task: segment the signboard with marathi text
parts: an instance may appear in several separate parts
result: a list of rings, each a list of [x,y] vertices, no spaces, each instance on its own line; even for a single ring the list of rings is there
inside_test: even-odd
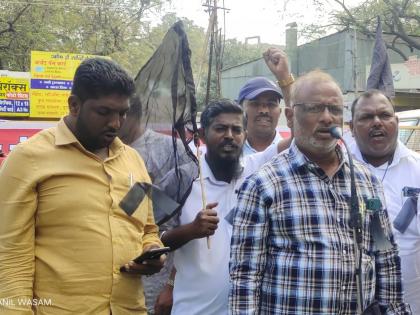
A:
[[[30,108],[29,103],[29,77],[27,73],[7,71],[0,71],[0,117],[13,116],[29,116],[29,112]]]
[[[73,77],[76,69],[83,60],[89,58],[98,57],[93,55],[53,52],[31,51],[31,94],[30,99],[31,103],[30,110],[30,118],[60,118],[68,113],[68,108],[67,99],[71,91]]]

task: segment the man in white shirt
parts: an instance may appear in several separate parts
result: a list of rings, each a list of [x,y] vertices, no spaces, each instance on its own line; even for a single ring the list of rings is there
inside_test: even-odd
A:
[[[398,118],[395,114],[392,101],[379,90],[369,90],[358,97],[352,104],[352,122],[350,126],[356,142],[351,147],[352,154],[372,171],[383,183],[388,212],[392,223],[399,214],[407,198],[403,193],[403,187],[420,188],[420,155],[410,150],[398,140]],[[405,231],[394,228],[393,231],[400,250],[403,284],[406,301],[410,304],[413,314],[420,314],[420,301],[419,297],[420,287],[420,222],[418,214],[413,217],[404,216],[408,226]],[[413,213],[418,209],[412,209]]]
[[[238,101],[244,108],[247,118],[247,131],[249,136],[244,145],[243,152],[245,156],[251,154],[265,150],[268,146],[277,144],[282,139],[276,128],[281,113],[280,102],[282,95],[280,90],[275,83],[264,77],[256,77],[247,81],[241,89],[239,93]]]
[[[244,156],[258,152],[264,151],[269,145],[276,146],[282,139],[277,128],[276,130],[281,112],[280,102],[283,98],[287,108],[290,106],[289,101],[290,87],[295,80],[289,70],[287,55],[281,50],[277,48],[269,48],[263,55],[266,64],[277,80],[277,84],[270,80],[264,77],[256,77],[249,80],[241,87],[237,100],[243,107],[247,118],[247,122],[246,126],[247,132],[247,137],[243,149]],[[284,149],[288,147],[291,140],[287,139],[283,141]]]
[[[219,100],[209,104],[201,115],[201,137],[207,148],[205,155],[201,158],[203,179],[207,205],[202,211],[202,194],[199,178],[194,182],[190,194],[183,207],[179,218],[180,226],[168,231],[162,235],[162,242],[173,249],[177,249],[175,253],[174,262],[176,270],[175,283],[173,291],[173,301],[172,314],[207,315],[228,313],[229,273],[230,241],[232,228],[225,218],[236,202],[237,191],[244,180],[277,153],[277,147],[273,146],[261,153],[250,155],[240,159],[243,144],[245,139],[244,118],[242,108],[232,101],[226,100]],[[209,236],[209,248],[207,241]]]

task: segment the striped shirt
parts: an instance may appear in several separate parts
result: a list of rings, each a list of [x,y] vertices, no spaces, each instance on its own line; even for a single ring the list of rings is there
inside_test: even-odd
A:
[[[355,256],[352,230],[349,225],[350,215],[350,174],[348,161],[343,156],[341,148],[336,147],[341,164],[331,179],[315,164],[309,161],[299,150],[293,142],[288,152],[279,155],[248,179],[242,186],[235,211],[230,262],[231,289],[229,298],[230,314],[285,314],[289,315],[306,314],[357,314],[357,291],[355,277]],[[374,210],[364,210],[363,215],[363,281],[365,306],[375,300],[388,309],[386,314],[411,314],[409,306],[403,302],[400,262],[386,211],[382,207],[377,211],[386,236],[391,241],[392,250],[376,250],[370,231],[370,225]],[[359,202],[362,206],[371,198],[378,198],[384,206],[382,188],[377,179],[359,163],[355,162],[355,173]]]

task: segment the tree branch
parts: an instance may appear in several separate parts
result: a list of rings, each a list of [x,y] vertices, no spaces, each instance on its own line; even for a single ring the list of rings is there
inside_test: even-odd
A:
[[[407,61],[408,59],[408,58],[403,51],[393,45],[393,44],[391,45],[387,43],[385,43],[386,47],[391,50],[395,51],[397,53],[405,60],[403,61]]]
[[[0,30],[0,35],[10,32],[15,32],[14,27],[14,25],[28,8],[32,5],[28,3],[20,10],[12,21],[7,21],[8,27],[2,30]]]

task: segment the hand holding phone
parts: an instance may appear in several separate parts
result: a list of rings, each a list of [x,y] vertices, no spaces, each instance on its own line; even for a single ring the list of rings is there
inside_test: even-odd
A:
[[[162,267],[164,262],[160,259],[162,255],[168,253],[171,249],[168,247],[161,248],[153,248],[144,252],[133,260],[133,261],[121,267],[120,270],[122,272],[127,272],[141,274],[146,275],[150,275],[159,272]]]
[[[161,255],[168,253],[171,250],[170,247],[164,247],[160,248],[153,248],[143,253],[134,259],[132,260],[137,264],[141,264],[145,261],[148,260],[159,259]]]

